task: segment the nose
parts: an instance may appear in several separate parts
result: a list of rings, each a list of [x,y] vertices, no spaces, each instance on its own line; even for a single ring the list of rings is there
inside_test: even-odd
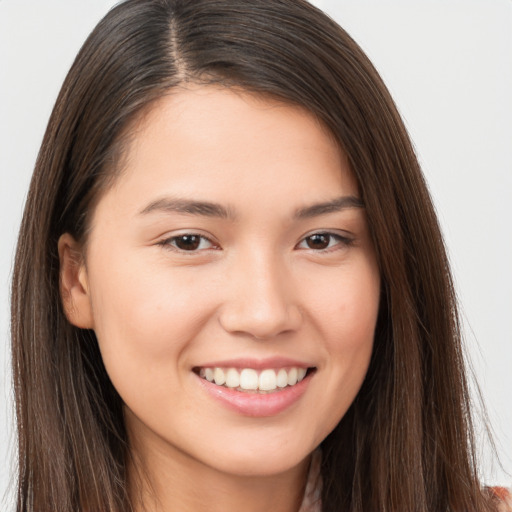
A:
[[[257,339],[270,339],[284,333],[288,333],[298,330],[302,322],[303,317],[292,278],[283,265],[278,263],[275,255],[263,256],[258,257],[253,254],[251,258],[244,258],[235,268],[231,267],[224,291],[226,299],[221,309],[219,319],[221,326],[227,331],[233,334],[247,335]]]

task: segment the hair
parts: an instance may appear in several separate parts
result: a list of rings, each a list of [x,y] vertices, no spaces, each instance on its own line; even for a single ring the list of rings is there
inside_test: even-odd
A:
[[[67,231],[85,244],[90,214],[99,198],[122,170],[121,162],[134,122],[172,88],[188,83],[235,87],[305,108],[326,126],[346,153],[360,190],[380,268],[382,292],[372,357],[367,375],[354,403],[322,445],[323,511],[492,511],[492,506],[479,484],[474,453],[469,394],[464,367],[455,296],[444,245],[430,196],[404,125],[382,80],[359,46],[329,17],[303,0],[127,0],[111,10],[88,37],[66,78],[49,121],[30,186],[17,247],[12,292],[12,354],[18,430],[18,512],[49,511],[118,512],[131,510],[127,477],[128,446],[121,401],[104,368],[94,332],[72,326],[65,317],[59,291],[58,237]]]

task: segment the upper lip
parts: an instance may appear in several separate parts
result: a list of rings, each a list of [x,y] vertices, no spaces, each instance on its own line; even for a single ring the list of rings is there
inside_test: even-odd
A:
[[[306,362],[284,357],[272,357],[270,358],[261,359],[251,358],[238,358],[226,360],[218,360],[196,365],[196,368],[213,368],[217,367],[222,368],[249,368],[257,370],[270,369],[277,369],[289,367],[310,368],[315,366]]]

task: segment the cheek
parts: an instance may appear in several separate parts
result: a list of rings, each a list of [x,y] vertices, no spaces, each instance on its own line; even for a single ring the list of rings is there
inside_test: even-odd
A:
[[[96,334],[105,364],[113,381],[119,373],[135,375],[148,369],[156,370],[160,367],[164,367],[168,370],[175,369],[180,363],[179,354],[194,338],[214,308],[212,293],[201,293],[193,285],[189,275],[185,272],[171,272],[163,266],[151,266],[135,260],[102,266],[109,272],[99,268],[93,269],[91,294]]]
[[[322,331],[331,355],[345,356],[359,350],[372,345],[380,299],[380,278],[374,258],[361,258],[352,264],[340,269],[337,275],[327,276],[323,283],[318,278],[315,287],[310,287],[316,291],[311,298],[311,308],[317,327]]]
[[[321,330],[325,355],[325,370],[326,379],[322,382],[325,399],[318,407],[318,413],[327,420],[319,426],[318,437],[322,438],[332,431],[344,415],[354,400],[366,376],[372,352],[375,329],[378,314],[380,295],[380,279],[374,263],[365,261],[361,266],[355,266],[335,280],[337,286],[326,287],[321,295],[317,296],[314,313],[317,327]]]
[[[337,297],[333,304],[337,303],[338,307],[332,306],[329,327],[329,333],[327,337],[328,349],[333,360],[344,367],[346,371],[353,375],[355,379],[362,382],[368,366],[373,346],[374,335],[379,306],[380,290],[380,281],[373,272],[360,272],[352,275],[344,281],[343,287],[336,292]]]

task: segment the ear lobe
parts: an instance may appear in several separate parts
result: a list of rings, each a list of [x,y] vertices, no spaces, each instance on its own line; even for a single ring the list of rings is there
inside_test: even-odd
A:
[[[69,322],[77,327],[87,329],[92,329],[94,325],[87,273],[81,249],[79,245],[69,233],[65,233],[59,238],[58,245],[58,249],[60,264],[60,294],[65,314]]]

